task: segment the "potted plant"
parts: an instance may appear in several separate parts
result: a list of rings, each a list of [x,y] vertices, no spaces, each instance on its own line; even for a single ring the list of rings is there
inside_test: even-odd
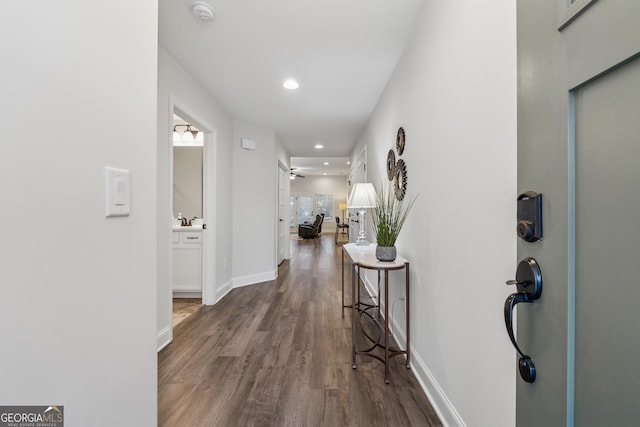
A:
[[[376,206],[373,210],[372,215],[373,226],[377,241],[376,256],[378,260],[383,261],[390,262],[395,260],[397,251],[396,252],[395,243],[409,212],[415,203],[416,197],[406,200],[398,200],[389,186],[382,185],[376,197]]]

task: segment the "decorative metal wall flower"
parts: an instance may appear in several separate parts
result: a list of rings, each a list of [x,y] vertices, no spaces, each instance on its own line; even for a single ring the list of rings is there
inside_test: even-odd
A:
[[[391,181],[394,179],[396,170],[396,165],[395,154],[392,148],[388,153],[387,160],[387,175],[389,180]]]
[[[405,162],[401,159],[396,160],[396,156],[392,148],[388,153],[387,160],[387,175],[390,182],[395,180],[394,189],[394,193],[397,200],[400,201],[405,197],[407,185],[407,172]],[[402,126],[397,130],[396,141],[396,149],[399,156],[403,154],[405,146],[405,132]]]
[[[400,201],[404,199],[406,193],[407,183],[407,172],[405,163],[401,158],[396,162],[395,179],[395,196],[398,201]]]
[[[396,141],[396,149],[398,153],[398,156],[401,156],[403,153],[405,145],[405,132],[403,128],[404,127],[400,127],[397,132]]]

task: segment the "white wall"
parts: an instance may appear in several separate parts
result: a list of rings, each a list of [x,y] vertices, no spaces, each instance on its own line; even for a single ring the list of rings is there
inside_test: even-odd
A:
[[[291,181],[291,195],[303,193],[310,194],[332,194],[334,197],[334,206],[333,215],[343,218],[343,212],[339,208],[339,203],[346,203],[347,197],[347,176],[321,176],[307,175],[304,179],[300,178]],[[332,218],[329,222],[326,218],[322,226],[323,233],[331,233],[335,232],[335,222]],[[344,215],[346,218],[348,214],[345,210]]]
[[[197,123],[198,128],[212,133],[209,137],[213,146],[215,194],[210,194],[216,201],[215,214],[213,218],[205,218],[209,228],[213,227],[215,238],[214,250],[210,255],[214,260],[215,265],[213,302],[217,300],[231,288],[231,249],[232,245],[231,230],[231,157],[232,122],[230,117],[166,51],[163,47],[158,46],[158,157],[158,203],[157,207],[158,227],[158,347],[165,345],[171,340],[171,290],[169,262],[171,247],[171,222],[172,208],[169,197],[170,191],[170,153],[172,149],[172,139],[173,105],[180,110],[183,115]]]
[[[290,156],[288,152],[286,152],[282,144],[282,142],[278,134],[275,134],[275,159],[287,168],[291,167],[290,166]]]
[[[33,3],[18,1],[3,1],[0,17],[0,51],[4,57],[0,85],[3,102],[1,117],[3,141],[0,145],[0,183],[2,198],[3,243],[0,250],[0,342],[0,402],[4,405],[65,405],[66,425],[113,426],[114,418],[127,425],[146,426],[157,425],[156,289],[156,142],[157,2],[152,0],[103,2],[66,1]],[[104,166],[131,170],[131,216],[105,219]]]
[[[234,286],[239,286],[271,280],[277,276],[276,255],[276,228],[277,218],[276,214],[277,194],[277,154],[281,151],[274,131],[234,120],[233,129],[233,181],[232,185],[233,235],[233,264]],[[241,148],[241,141],[243,137],[256,141],[256,150],[246,150]]]
[[[444,420],[452,425],[489,426],[511,426],[515,424],[515,404],[516,358],[505,330],[503,315],[504,300],[510,291],[503,283],[515,275],[516,259],[515,210],[516,192],[516,60],[515,3],[502,0],[491,0],[487,2],[432,0],[425,3],[412,39],[396,69],[353,153],[359,153],[363,144],[367,144],[369,181],[378,184],[386,179],[386,159],[388,150],[393,148],[398,127],[403,126],[406,132],[406,148],[401,158],[406,162],[408,173],[408,195],[420,195],[397,244],[398,251],[410,260],[412,288],[411,315],[414,371],[426,385]],[[394,320],[404,329],[402,304],[395,304]],[[400,296],[400,290],[390,291],[391,302]]]

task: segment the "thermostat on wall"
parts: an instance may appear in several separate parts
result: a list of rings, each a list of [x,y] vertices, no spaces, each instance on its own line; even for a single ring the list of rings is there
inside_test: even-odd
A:
[[[255,150],[256,148],[256,141],[248,138],[243,138],[245,137],[241,138],[241,146],[243,149],[250,150]]]

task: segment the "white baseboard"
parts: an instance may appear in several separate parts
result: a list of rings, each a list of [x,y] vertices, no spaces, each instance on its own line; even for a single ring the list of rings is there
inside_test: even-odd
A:
[[[233,289],[233,283],[232,279],[230,279],[225,283],[220,287],[220,288],[216,290],[214,302],[213,304],[215,304],[218,302],[225,296]]]
[[[202,298],[202,292],[200,291],[173,291],[173,298]]]
[[[158,346],[157,351],[159,352],[165,347],[172,341],[172,332],[171,328],[168,326],[158,332],[157,337],[157,344]]]
[[[274,280],[277,278],[277,268],[273,271],[267,272],[237,277],[233,278],[233,288],[236,288],[251,285],[258,283]]]
[[[173,339],[171,326],[167,326],[157,333],[157,351],[159,352],[169,344]],[[218,302],[233,289],[231,278],[217,290],[214,304]],[[202,298],[202,292],[174,292],[172,297],[181,298]]]
[[[466,424],[427,367],[424,361],[417,352],[413,345],[410,349],[411,355],[411,368],[416,378],[432,405],[440,420],[445,427],[466,427]],[[406,335],[404,331],[397,322],[397,316],[391,316],[390,323],[390,331],[399,346],[404,347],[406,343]],[[377,284],[373,285],[365,275],[364,280],[365,289],[369,295],[377,300]],[[384,317],[384,302],[381,300],[381,312]]]
[[[411,367],[417,379],[428,398],[441,421],[445,427],[466,427],[466,424],[433,376],[420,356],[416,352],[412,345],[411,352]]]

